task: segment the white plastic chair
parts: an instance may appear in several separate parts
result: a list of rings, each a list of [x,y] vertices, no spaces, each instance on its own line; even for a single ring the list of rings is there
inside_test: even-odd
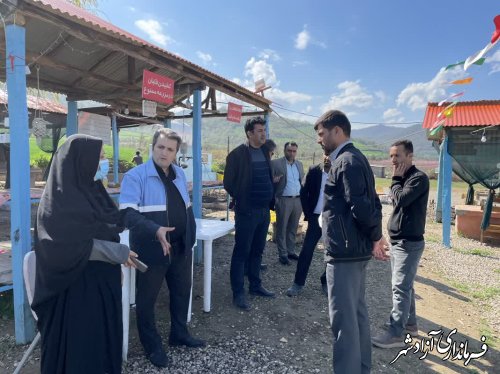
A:
[[[23,262],[23,274],[28,301],[31,306],[31,302],[32,304],[34,294],[35,286],[36,260],[36,255],[34,251],[29,251],[25,256]],[[37,332],[36,336],[30,345],[15,369],[14,374],[18,374],[33,351],[40,339],[40,332]],[[35,321],[37,320],[37,314],[32,310]]]

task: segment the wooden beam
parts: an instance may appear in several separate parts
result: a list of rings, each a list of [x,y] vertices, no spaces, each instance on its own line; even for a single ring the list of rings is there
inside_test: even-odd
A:
[[[228,113],[204,113],[202,118],[221,117],[226,117]],[[242,116],[262,116],[266,114],[268,112],[264,111],[256,111],[254,112],[244,112],[243,111]],[[190,115],[177,115],[169,117],[171,119],[175,119],[192,118],[192,114],[188,114]]]
[[[135,71],[136,69],[135,58],[129,56],[127,57],[128,77],[128,82],[131,86],[132,85],[135,83]]]
[[[91,68],[86,71],[88,72],[94,72],[98,67],[112,58],[117,54],[119,54],[115,51],[113,51],[109,53],[100,60],[94,64]],[[83,79],[83,77],[79,77],[79,78],[75,80],[72,84],[72,86],[78,85]]]
[[[128,55],[146,63],[179,75],[183,75],[196,81],[202,82],[207,85],[238,99],[266,110],[271,102],[264,98],[256,98],[252,92],[240,87],[233,83],[204,70],[198,69],[193,65],[187,62],[183,64],[172,55],[148,49],[136,42],[131,42],[102,33],[98,33],[96,30],[84,29],[82,25],[77,23],[73,25],[69,25],[70,20],[61,16],[54,14],[45,12],[35,4],[23,3],[23,11],[28,15],[52,24],[59,29],[62,29],[68,33],[73,35],[81,40],[93,45],[99,45],[105,48],[115,51],[125,51]],[[244,91],[248,91],[248,96]]]

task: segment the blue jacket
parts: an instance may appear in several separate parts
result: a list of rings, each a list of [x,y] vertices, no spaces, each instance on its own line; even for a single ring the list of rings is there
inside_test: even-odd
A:
[[[167,212],[168,201],[165,187],[151,158],[145,163],[137,166],[126,173],[122,182],[119,203],[120,210],[123,215],[124,224],[130,231],[130,248],[138,254],[140,259],[147,264],[153,264],[169,261],[168,256],[164,256],[160,242],[156,239],[156,232],[161,226],[168,227],[168,214],[175,214],[175,212]],[[173,182],[177,188],[184,201],[187,212],[186,233],[184,239],[185,249],[189,250],[194,246],[196,235],[196,226],[189,196],[186,178],[182,168],[172,164],[176,176]]]

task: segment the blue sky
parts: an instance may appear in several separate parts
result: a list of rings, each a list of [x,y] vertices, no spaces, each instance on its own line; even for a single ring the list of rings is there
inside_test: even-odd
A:
[[[483,48],[489,42],[494,29],[493,18],[500,13],[500,2],[496,0],[480,0],[476,1],[454,0],[421,1],[385,0],[348,1],[344,0],[298,1],[291,0],[217,1],[206,2],[188,1],[161,1],[99,0],[97,15],[130,32],[224,77],[253,90],[255,79],[264,78],[272,88],[265,95],[276,103],[275,110],[284,116],[314,121],[314,117],[286,111],[279,106],[317,117],[329,108],[346,111],[352,122],[387,123],[422,121],[427,102],[444,100],[449,94],[465,90],[464,101],[493,99],[500,99],[500,42],[488,54],[484,66],[473,66],[465,72],[459,68],[440,73],[441,67],[463,60]],[[445,82],[470,76],[475,79],[469,86],[450,86]]]

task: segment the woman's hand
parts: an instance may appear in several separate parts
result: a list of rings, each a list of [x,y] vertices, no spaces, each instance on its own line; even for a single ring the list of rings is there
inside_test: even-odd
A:
[[[128,267],[132,267],[136,268],[136,265],[132,262],[131,257],[137,258],[138,256],[134,251],[130,250],[129,253],[129,258],[128,258],[126,263],[124,263],[124,266]]]

